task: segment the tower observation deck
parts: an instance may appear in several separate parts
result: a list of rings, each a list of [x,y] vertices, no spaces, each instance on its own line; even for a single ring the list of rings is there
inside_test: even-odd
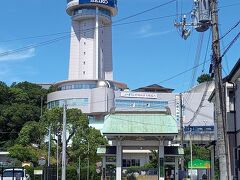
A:
[[[70,52],[69,69],[68,80],[113,80],[112,50],[112,16],[115,16],[117,13],[117,0],[67,0],[67,6],[66,11],[68,15],[72,17],[71,37]]]

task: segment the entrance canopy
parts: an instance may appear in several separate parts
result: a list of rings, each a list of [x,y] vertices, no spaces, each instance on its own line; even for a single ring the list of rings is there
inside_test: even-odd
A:
[[[123,136],[131,136],[135,135],[148,136],[148,135],[153,136],[155,135],[160,136],[173,136],[177,134],[178,134],[178,129],[176,120],[170,115],[164,114],[153,114],[155,113],[147,114],[142,114],[140,113],[136,114],[132,113],[126,114],[122,113],[119,113],[115,114],[111,114],[105,117],[104,126],[102,132],[104,135],[109,136],[107,135],[114,136],[118,135]]]

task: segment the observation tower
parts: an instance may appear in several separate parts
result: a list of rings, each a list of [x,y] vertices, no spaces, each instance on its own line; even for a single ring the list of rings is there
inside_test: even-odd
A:
[[[115,16],[117,13],[117,0],[67,0],[67,6],[66,11],[69,16],[71,16],[72,22],[71,33],[70,56],[69,65],[68,80],[113,80],[112,50],[112,16]]]

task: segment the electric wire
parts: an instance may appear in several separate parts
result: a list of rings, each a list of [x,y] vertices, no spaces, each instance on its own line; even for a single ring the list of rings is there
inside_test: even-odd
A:
[[[178,77],[184,74],[193,70],[194,69],[199,67],[200,66],[204,64],[204,62],[203,62],[201,63],[200,63],[186,70],[181,72],[174,75],[159,82],[156,84],[160,84],[171,80],[176,78],[177,77]],[[211,61],[211,59],[210,59],[205,62],[207,62]]]
[[[240,24],[240,20],[238,20],[238,22],[232,27],[222,36],[219,38],[219,41],[226,37],[229,33],[233,30]]]
[[[204,63],[202,69],[202,75],[204,73],[205,69],[206,61],[209,48],[210,40],[211,35],[211,31],[210,29],[207,43],[206,51],[205,52]]]
[[[104,119],[106,120],[110,117],[113,119],[119,120],[127,122],[131,122],[137,124],[142,124],[148,126],[159,126],[172,127],[176,127],[176,125],[172,125],[161,123],[153,123],[145,122],[141,122],[134,120],[130,120],[126,119],[113,116],[110,116],[110,114]],[[143,114],[146,116],[147,116],[147,114]],[[158,115],[156,114],[156,116],[160,116]]]
[[[177,0],[172,0],[170,1],[169,1],[165,3],[160,4],[151,8],[145,10],[134,14],[126,17],[124,17],[120,19],[113,22],[113,24],[123,21],[124,21],[131,18],[138,16],[151,11],[157,9],[161,7],[169,4]],[[20,38],[10,40],[0,41],[1,42],[8,42],[12,41],[23,40],[37,38],[52,36],[58,35],[61,34],[71,33],[71,31],[67,31],[63,32],[49,34],[34,36],[32,36]]]
[[[198,107],[194,113],[193,117],[187,122],[182,123],[185,124],[187,124],[191,126],[191,125],[196,119],[196,118],[200,112],[200,111],[203,106],[203,104],[205,100],[205,98],[207,94],[209,86],[211,81],[207,81],[205,89],[202,97]]]
[[[224,51],[222,55],[221,56],[221,60],[231,48],[236,41],[237,41],[240,36],[240,32],[238,32],[238,33],[229,44],[225,50]]]
[[[4,43],[8,42],[17,41],[23,40],[34,39],[46,37],[60,35],[64,34],[68,34],[72,32],[70,31],[65,31],[63,32],[59,32],[47,34],[32,36],[25,37],[13,39],[1,40],[0,39],[0,43],[4,42]],[[178,15],[187,14],[192,14],[190,13],[183,13],[179,14],[178,11],[179,7],[178,0],[175,0],[172,2],[176,1],[177,6],[176,9],[176,14],[171,16],[172,17],[176,16],[177,17],[179,18],[180,16]],[[220,6],[219,9],[227,7],[235,6],[236,5],[240,5],[240,3],[237,3],[228,5],[222,6]],[[128,19],[128,17],[123,18],[126,19]],[[122,19],[121,19],[117,21],[122,21]],[[137,16],[135,15],[130,15],[133,16]],[[154,20],[154,19],[155,18],[151,19]],[[169,2],[170,3],[173,1]],[[113,23],[115,23],[114,21]]]
[[[221,6],[218,7],[219,9],[229,7],[236,6],[240,5],[240,3],[235,3],[233,4],[232,4]]]
[[[199,64],[201,56],[202,47],[203,45],[204,33],[200,33],[198,39],[197,49],[196,51],[194,65],[195,67],[198,63]],[[199,68],[194,68],[192,74],[192,80],[191,78],[190,88],[193,87],[194,84],[196,80],[197,70]]]
[[[76,35],[74,33],[70,35],[71,36],[67,35],[56,38],[46,41],[45,41],[32,45],[25,46],[20,48],[4,52],[0,53],[0,57],[6,56],[17,53],[24,51],[29,49],[36,48],[43,46],[49,45],[62,40],[67,39]],[[142,22],[155,20],[165,18],[173,17],[176,15],[174,14],[172,15],[164,16],[153,18],[146,19],[133,21],[131,22],[122,23],[118,24],[114,24],[112,25],[113,27],[116,26],[126,25],[136,23]],[[80,34],[95,30],[97,28],[95,27],[93,28],[85,29],[85,30],[80,33]],[[100,29],[105,27],[109,27],[111,25],[106,25],[98,27]]]
[[[153,10],[157,9],[161,7],[172,3],[176,1],[177,0],[173,0],[169,1],[165,3],[163,3],[148,9],[135,14],[129,16],[116,21],[115,22],[115,23],[118,22],[124,21],[131,18],[144,14]]]

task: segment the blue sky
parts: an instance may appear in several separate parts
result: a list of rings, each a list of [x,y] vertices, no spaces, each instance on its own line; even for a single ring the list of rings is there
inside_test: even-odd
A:
[[[188,40],[183,40],[179,35],[176,28],[173,25],[175,17],[171,17],[152,21],[148,21],[113,27],[113,49],[114,79],[118,81],[127,83],[131,89],[155,83],[159,83],[164,86],[176,89],[177,92],[184,91],[189,88],[192,77],[192,71],[169,81],[161,82],[172,76],[193,67],[198,41],[200,34],[194,30]],[[22,39],[22,38],[70,31],[70,18],[65,12],[66,0],[25,0],[23,1],[15,0],[13,1],[0,1],[0,52],[4,52],[31,45],[53,39],[67,34],[30,39]],[[0,80],[10,84],[13,82],[26,81],[41,83],[49,83],[67,79],[69,54],[69,38],[63,38],[65,39],[49,45],[36,48],[31,48],[16,54],[0,57]],[[219,5],[219,21],[221,34],[223,34],[240,19],[239,9],[240,7],[239,0],[230,0],[228,1],[220,0]],[[113,18],[113,22],[118,20],[168,1],[169,0],[118,0],[118,15]],[[144,14],[127,20],[122,22],[127,22],[176,14],[176,2],[165,6]],[[224,70],[223,75],[229,72],[240,56],[240,40],[238,40],[225,57],[223,62]],[[178,0],[180,9],[184,12],[190,12],[192,5],[192,0]],[[238,27],[229,34],[221,44],[223,50],[236,35],[240,28]],[[200,63],[204,61],[209,33],[207,30],[204,34]],[[209,62],[206,63],[204,72],[208,72]],[[207,51],[207,60],[210,59],[210,47]],[[198,69],[198,74],[200,74],[203,68],[201,65]],[[234,6],[224,7],[232,4],[237,4]]]

